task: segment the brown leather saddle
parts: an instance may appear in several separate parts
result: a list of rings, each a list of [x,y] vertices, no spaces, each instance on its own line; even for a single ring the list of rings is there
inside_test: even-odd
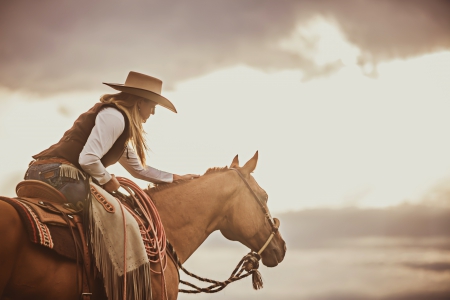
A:
[[[62,216],[65,215],[72,216],[81,212],[82,208],[73,206],[75,205],[69,203],[63,194],[55,188],[44,182],[37,180],[25,180],[16,185],[16,193],[19,198],[30,206],[36,214],[42,223],[55,225],[68,226],[68,221]],[[70,222],[70,225],[76,227],[75,222]],[[74,219],[69,217],[69,220]]]
[[[18,197],[37,198],[45,199],[53,203],[66,203],[68,202],[66,198],[62,193],[52,186],[42,181],[36,180],[25,180],[21,182],[16,186],[16,193]]]
[[[52,186],[44,182],[37,180],[26,180],[19,183],[16,187],[16,193],[20,201],[30,206],[41,222],[45,224],[72,227],[78,229],[79,235],[81,242],[82,259],[84,264],[84,270],[82,278],[82,299],[90,299],[94,279],[89,273],[92,268],[90,254],[83,233],[84,232],[81,215],[82,207],[76,207],[67,201],[66,197],[62,193]]]

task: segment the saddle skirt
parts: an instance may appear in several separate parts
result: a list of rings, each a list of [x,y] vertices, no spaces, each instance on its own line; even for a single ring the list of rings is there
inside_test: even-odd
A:
[[[69,225],[76,228],[76,225],[73,221],[72,216],[81,212],[80,210],[76,210],[72,209],[68,203],[64,204],[48,202],[44,199],[38,198],[20,197],[22,198],[17,198],[21,203],[26,204],[32,208],[37,217],[42,223],[46,224],[62,226],[67,226]],[[66,220],[61,213],[63,213],[69,217]]]
[[[60,255],[71,260],[76,260],[77,256],[74,238],[81,242],[80,237],[77,230],[73,230],[74,236],[72,235],[67,222],[60,213],[56,213],[51,206],[53,204],[43,199],[31,198],[12,198],[0,196],[0,200],[6,202],[15,208],[21,219],[27,233],[28,237],[31,242],[48,248],[53,250]],[[75,224],[72,219],[68,217],[69,224],[74,228]]]

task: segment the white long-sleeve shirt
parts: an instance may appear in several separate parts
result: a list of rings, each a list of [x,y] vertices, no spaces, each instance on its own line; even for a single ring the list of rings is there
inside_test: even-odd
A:
[[[101,158],[109,151],[115,142],[123,132],[125,128],[125,122],[124,117],[120,111],[112,107],[108,107],[103,109],[97,114],[94,126],[83,149],[80,154],[79,159],[79,163],[84,171],[88,173],[102,185],[110,180],[111,176],[101,162]],[[144,180],[156,183],[163,182],[173,182],[173,174],[159,170],[149,166],[142,166],[134,150],[129,145],[118,161],[133,177]]]

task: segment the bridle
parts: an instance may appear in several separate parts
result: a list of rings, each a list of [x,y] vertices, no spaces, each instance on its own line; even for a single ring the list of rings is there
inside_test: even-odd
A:
[[[280,224],[279,220],[276,218],[272,218],[272,217],[269,211],[264,204],[256,194],[250,186],[247,180],[246,179],[238,169],[234,168],[230,168],[230,170],[232,170],[236,171],[247,187],[261,208],[270,225],[271,225],[272,231],[269,237],[266,241],[262,247],[257,253],[259,256],[264,251],[278,231]]]
[[[208,293],[214,293],[222,290],[229,284],[233,282],[244,278],[252,274],[253,289],[257,290],[263,287],[262,278],[258,270],[259,266],[259,261],[261,258],[261,254],[267,247],[277,232],[280,225],[279,219],[272,218],[270,213],[266,207],[253,190],[246,179],[238,169],[232,168],[228,169],[236,171],[247,187],[261,208],[271,227],[272,231],[270,235],[264,244],[258,252],[253,252],[253,250],[242,258],[227,280],[221,282],[198,276],[185,269],[179,260],[173,246],[168,243],[169,251],[169,256],[174,262],[176,266],[182,270],[188,275],[201,281],[211,283],[210,287],[202,288],[183,280],[179,279],[179,282],[192,288],[191,290],[183,289],[179,289],[179,292],[184,293],[199,293],[203,292]],[[246,273],[243,273],[245,269]]]

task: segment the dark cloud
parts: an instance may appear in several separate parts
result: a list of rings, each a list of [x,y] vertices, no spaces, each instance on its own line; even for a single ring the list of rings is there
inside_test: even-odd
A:
[[[430,300],[446,300],[450,299],[450,290],[448,289],[444,291],[435,291],[411,292],[407,292],[400,294],[395,294],[380,298],[378,299],[383,300],[425,300],[423,299]],[[367,298],[360,298],[363,299],[369,299]]]
[[[445,262],[425,263],[419,263],[416,262],[412,263],[405,263],[403,264],[404,266],[409,268],[423,270],[437,272],[450,272],[450,263]]]
[[[305,72],[305,79],[331,73],[340,67],[339,61],[323,66],[318,66],[307,57],[282,50],[276,44],[291,33],[297,24],[308,21],[311,17],[322,16],[336,22],[350,41],[362,49],[361,64],[377,62],[394,58],[412,56],[436,50],[450,48],[450,3],[446,1],[311,1],[284,0],[280,1],[258,0],[240,1],[236,0],[210,1],[205,0],[169,1],[34,1],[3,1],[0,13],[0,85],[10,89],[25,89],[42,93],[99,87],[99,81],[123,81],[127,71],[132,69],[159,76],[170,86],[182,80],[202,75],[215,69],[238,64],[245,64],[265,70],[300,69]]]
[[[450,250],[450,209],[423,205],[402,205],[394,207],[379,209],[362,209],[356,208],[334,209],[313,209],[281,214],[276,216],[281,220],[280,231],[287,244],[289,249],[300,249],[350,246],[354,247],[361,244],[356,243],[365,238],[379,238],[376,242],[368,245],[372,247],[402,247],[407,248],[412,247],[431,248],[445,250]],[[223,247],[230,246],[230,242],[225,240],[219,235],[215,235],[206,241],[207,246],[218,246]]]
[[[325,294],[317,296],[313,296],[303,297],[298,295],[290,296],[282,295],[277,295],[275,298],[285,300],[298,300],[302,299],[315,300],[450,300],[450,289],[440,291],[427,291],[413,292],[397,293],[393,293],[389,295],[381,297],[375,297],[369,293],[366,294],[362,293],[350,293],[334,292],[329,294]],[[263,300],[274,299],[274,296],[270,294],[264,294],[264,292],[259,292],[257,299]],[[250,299],[250,295],[241,296],[241,297],[233,295],[233,299],[238,300],[246,300]],[[300,289],[304,289],[304,287],[297,287]],[[182,296],[179,298],[188,299]]]
[[[366,294],[351,294],[353,293],[346,294],[342,294],[336,293],[315,297],[309,299],[316,300],[426,300],[446,300],[450,299],[450,289],[442,291],[435,291],[411,292],[406,292],[400,294],[396,293],[382,297],[374,297],[370,295]]]
[[[335,210],[329,209],[315,209],[289,213],[282,216],[282,232],[286,239],[290,241],[289,246],[302,248],[317,247],[327,247],[337,245],[341,245],[343,241],[368,237],[397,239],[401,238],[417,240],[434,238],[438,240],[442,238],[448,242],[422,243],[413,243],[403,242],[403,246],[437,247],[450,250],[450,210],[420,205],[402,205],[396,207],[380,209],[362,209],[352,208]]]

